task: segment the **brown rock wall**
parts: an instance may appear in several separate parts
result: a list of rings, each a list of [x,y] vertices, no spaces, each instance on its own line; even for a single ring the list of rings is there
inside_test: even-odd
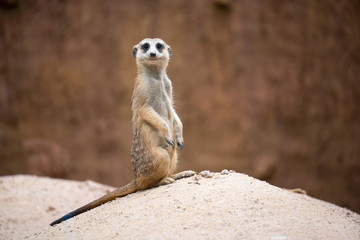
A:
[[[161,37],[173,47],[174,55],[167,71],[173,82],[179,114],[184,123],[185,147],[181,157],[180,169],[209,170],[233,169],[268,181],[273,184],[287,188],[302,187],[311,195],[360,211],[360,194],[357,188],[360,183],[360,29],[359,4],[355,1],[230,1],[169,1],[95,1],[11,1],[1,0],[0,8],[0,174],[29,173],[76,179],[91,179],[116,186],[120,186],[131,179],[130,151],[132,134],[130,102],[136,68],[131,52],[131,47],[145,37]]]

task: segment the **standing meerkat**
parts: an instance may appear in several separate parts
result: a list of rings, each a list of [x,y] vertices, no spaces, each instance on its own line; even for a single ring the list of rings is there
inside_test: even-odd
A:
[[[170,79],[167,77],[166,70],[172,52],[170,47],[163,40],[156,38],[154,39],[146,38],[133,47],[133,56],[135,57],[138,69],[138,74],[135,83],[132,99],[133,144],[131,154],[131,160],[133,167],[135,178],[132,182],[111,192],[96,200],[67,214],[50,224],[52,226],[116,198],[124,196],[137,191],[171,183],[178,179],[194,175],[195,171],[184,171],[179,173],[175,173],[178,155],[177,151],[183,148],[182,124],[173,106],[172,85]]]

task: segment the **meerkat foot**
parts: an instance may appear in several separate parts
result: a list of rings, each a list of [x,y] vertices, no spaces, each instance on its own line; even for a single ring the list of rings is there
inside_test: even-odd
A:
[[[163,179],[162,179],[158,185],[158,186],[167,185],[172,183],[176,180],[175,179],[171,177],[167,177]]]
[[[307,192],[304,190],[300,188],[297,188],[293,189],[285,189],[288,191],[300,194],[307,195]]]
[[[173,175],[172,176],[173,179],[178,180],[178,179],[190,177],[196,174],[196,172],[191,170],[187,170],[187,171],[180,172]]]

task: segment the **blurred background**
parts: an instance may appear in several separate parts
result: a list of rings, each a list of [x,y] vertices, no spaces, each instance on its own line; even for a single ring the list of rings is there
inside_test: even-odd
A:
[[[310,195],[360,212],[360,2],[348,0],[311,1],[211,0],[193,1],[189,0],[77,1],[55,0],[0,0],[0,175],[29,174],[79,180],[89,179],[114,186],[120,186],[130,181],[133,177],[130,155],[132,141],[131,98],[136,72],[136,65],[131,53],[132,47],[146,37],[161,37],[173,48],[173,56],[168,68],[168,74],[173,83],[178,113],[184,125],[185,146],[180,158],[179,170],[189,169],[218,171],[232,169],[266,181],[277,186],[287,188],[303,188]]]

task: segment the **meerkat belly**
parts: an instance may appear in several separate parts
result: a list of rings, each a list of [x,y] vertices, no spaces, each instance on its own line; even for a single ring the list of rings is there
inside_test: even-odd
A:
[[[134,129],[134,134],[133,145],[131,151],[131,157],[134,170],[136,176],[139,176],[149,171],[153,164],[155,157],[153,153],[153,148],[157,146],[160,142],[159,137],[155,134],[153,129],[147,124],[142,124],[136,129]]]

